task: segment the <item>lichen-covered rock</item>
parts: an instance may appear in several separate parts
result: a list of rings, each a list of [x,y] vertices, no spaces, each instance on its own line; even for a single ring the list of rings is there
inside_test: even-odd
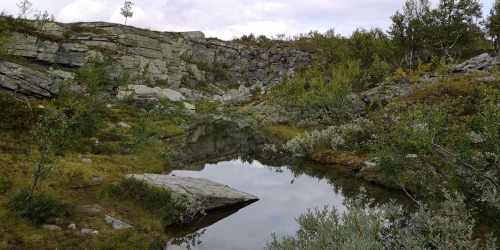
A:
[[[493,69],[496,65],[500,64],[500,61],[498,57],[493,57],[488,54],[488,53],[484,53],[480,55],[472,58],[460,64],[455,67],[454,72],[459,73],[471,73],[481,71],[489,71]]]
[[[259,200],[258,197],[239,191],[222,184],[205,179],[200,178],[184,177],[154,174],[132,174],[125,177],[128,178],[133,178],[157,187],[163,188],[172,192],[185,196],[193,197],[200,202],[201,209],[207,211],[220,209],[244,203],[250,203]]]
[[[117,97],[120,99],[131,97],[136,100],[140,101],[144,103],[153,102],[157,102],[161,99],[166,99],[172,102],[178,102],[185,99],[181,93],[172,89],[156,87],[152,88],[144,85],[128,85],[119,89]]]
[[[116,68],[114,77],[119,77],[122,72],[128,72],[134,75],[141,75],[146,73],[153,84],[158,81],[168,84],[172,90],[177,90],[182,87],[193,87],[200,83],[207,84],[216,83],[220,86],[228,86],[236,84],[252,85],[256,84],[265,86],[271,83],[280,81],[282,76],[289,73],[295,69],[308,67],[311,63],[310,55],[292,48],[252,49],[226,41],[205,38],[204,34],[200,32],[158,32],[116,24],[101,22],[67,24],[59,23],[49,23],[36,33],[14,33],[14,37],[7,46],[11,54],[31,59],[47,64],[58,64],[63,66],[77,68],[82,66],[91,58],[106,55],[112,59]]]
[[[393,85],[383,84],[373,88],[361,93],[361,97],[364,103],[371,104],[377,102],[383,103],[393,98],[409,94],[409,93],[415,89],[416,85],[406,84],[399,84]]]
[[[3,88],[31,96],[40,97],[49,97],[53,94],[58,92],[58,88],[55,80],[46,73],[35,70],[24,66],[9,62],[0,61],[0,87]]]

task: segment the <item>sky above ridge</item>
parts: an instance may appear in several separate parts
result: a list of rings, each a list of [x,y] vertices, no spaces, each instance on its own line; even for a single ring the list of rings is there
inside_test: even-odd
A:
[[[313,30],[323,32],[332,28],[338,33],[347,36],[358,27],[366,28],[377,27],[387,30],[391,23],[389,17],[404,6],[404,0],[272,0],[265,1],[234,0],[133,0],[133,17],[126,21],[128,25],[160,31],[187,31],[198,30],[203,32],[208,37],[216,37],[227,40],[247,34],[265,35],[269,37],[284,33],[291,36]],[[103,21],[124,24],[125,19],[120,13],[120,9],[125,1],[119,0],[31,0],[34,10],[46,10],[55,16],[58,22]],[[17,17],[18,11],[16,4],[20,0],[2,0],[0,4],[0,11],[4,10],[9,14]],[[489,13],[494,0],[479,0],[483,7],[484,16]],[[439,0],[430,0],[435,4]]]

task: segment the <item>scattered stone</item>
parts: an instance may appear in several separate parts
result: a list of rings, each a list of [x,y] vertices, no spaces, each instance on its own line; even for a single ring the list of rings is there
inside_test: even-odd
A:
[[[380,164],[378,163],[373,160],[368,160],[370,161],[365,161],[363,164],[365,167],[370,168],[376,167]]]
[[[43,226],[42,224],[42,228],[48,230],[61,230],[61,228],[59,226],[55,225],[44,224]]]
[[[418,158],[420,157],[416,154],[407,154],[406,157],[408,159],[413,159]]]
[[[155,96],[160,99],[167,99],[173,102],[177,102],[183,100],[184,98],[180,92],[169,89],[164,89],[157,87],[154,89]]]
[[[132,127],[128,124],[123,122],[119,122],[118,125],[121,127],[126,128],[130,128]]]
[[[92,159],[88,158],[82,158],[83,162],[86,163],[92,163],[93,162]]]
[[[102,181],[102,177],[96,176],[97,175],[92,175],[92,180],[96,182]]]
[[[73,224],[70,224],[66,227],[69,229],[76,230],[77,226],[76,228],[76,224],[72,223]]]
[[[114,107],[114,105],[110,104],[106,104],[106,108],[108,108],[109,109]]]
[[[183,103],[185,108],[189,111],[195,112],[194,111],[196,110],[195,105],[190,104],[190,103],[185,102]]]
[[[38,105],[38,108],[43,109],[45,109],[45,106],[43,105]]]
[[[474,78],[470,81],[473,83],[477,83],[479,82],[490,83],[496,81],[497,81],[497,79],[499,78],[491,76],[493,77],[476,78]]]
[[[82,230],[81,228],[81,232],[87,234],[96,234],[96,235],[100,233],[96,230],[88,228],[83,228]]]
[[[111,224],[114,229],[124,229],[131,228],[132,226],[126,223],[111,216],[107,215],[105,215],[105,219],[106,223]]]
[[[147,183],[151,185],[159,187],[181,195],[193,197],[200,202],[200,208],[206,211],[224,208],[244,203],[251,203],[260,199],[253,195],[236,190],[225,185],[202,178],[183,177],[154,174],[133,174],[131,175],[127,175],[126,178],[133,178]]]

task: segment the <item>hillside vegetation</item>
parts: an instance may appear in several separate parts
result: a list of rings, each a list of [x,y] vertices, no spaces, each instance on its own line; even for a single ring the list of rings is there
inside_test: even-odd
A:
[[[483,53],[498,54],[498,0],[482,26],[478,21],[482,14],[477,0],[442,1],[433,9],[427,0],[407,0],[403,9],[392,16],[392,27],[386,32],[378,28],[358,29],[349,36],[337,35],[333,29],[323,33],[314,31],[291,38],[283,35],[272,38],[250,34],[229,42],[171,33],[166,34],[106,24],[106,28],[90,28],[85,24],[57,24],[49,20],[28,20],[4,15],[0,17],[0,63],[40,73],[58,70],[69,73],[72,77],[51,81],[48,87],[34,81],[22,87],[3,86],[0,96],[0,249],[77,249],[158,249],[164,247],[167,237],[162,230],[165,225],[179,223],[184,213],[193,209],[167,192],[124,179],[124,175],[134,173],[161,173],[169,166],[174,148],[190,126],[220,115],[248,121],[267,134],[270,142],[265,148],[275,156],[304,157],[327,164],[334,168],[349,168],[359,178],[391,188],[404,190],[416,203],[417,211],[409,215],[396,204],[373,204],[361,190],[358,198],[347,201],[348,212],[342,215],[331,209],[309,211],[298,219],[301,228],[296,235],[271,241],[267,247],[271,249],[401,249],[496,249],[495,241],[500,232],[500,78],[497,57],[484,56],[489,62],[473,69],[457,67],[458,63]],[[86,55],[67,61],[29,54],[15,49],[24,36],[27,40],[34,38],[37,46],[45,42],[62,47],[70,44]],[[130,60],[134,65],[127,64],[121,56],[131,52],[143,60],[149,48],[134,48],[130,39],[107,34],[108,32],[134,32],[134,37],[153,43],[163,39],[179,47],[151,61]],[[182,101],[148,97],[141,99],[134,95],[118,98],[118,92],[131,85],[184,90],[197,110]],[[115,231],[103,221],[102,214],[109,214],[133,224],[133,230]],[[90,34],[120,46],[117,50],[103,49],[102,45],[88,45],[82,34]],[[44,26],[51,23],[68,31],[60,36],[48,34]],[[231,64],[224,63],[225,57],[210,57],[214,51],[230,53]],[[43,230],[45,224],[60,225],[64,230]],[[94,230],[99,234],[81,234],[83,228]],[[78,230],[66,230],[67,225],[77,224]],[[171,67],[177,72],[174,76],[165,74]],[[245,63],[250,72],[237,62]],[[241,56],[234,60],[232,52]]]

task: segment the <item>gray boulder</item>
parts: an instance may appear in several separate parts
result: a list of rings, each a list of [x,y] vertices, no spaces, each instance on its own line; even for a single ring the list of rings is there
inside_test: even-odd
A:
[[[107,215],[105,215],[105,219],[106,223],[111,224],[114,230],[115,229],[124,229],[131,228],[132,226],[126,223],[111,216]]]
[[[59,226],[55,225],[45,224],[41,226],[43,227],[41,228],[48,230],[62,230]]]
[[[147,183],[154,186],[162,188],[181,195],[193,197],[200,202],[201,208],[206,211],[221,209],[241,204],[254,202],[260,199],[259,198],[250,194],[239,191],[222,184],[201,178],[182,177],[156,174],[133,174],[125,176],[128,178],[133,178]]]
[[[129,86],[119,88],[117,98],[122,99],[127,97],[131,97],[135,100],[145,102],[157,102],[161,99],[166,99],[172,102],[177,102],[185,99],[180,92],[171,89],[156,87],[152,88],[144,85],[127,85]]]
[[[370,104],[378,101],[382,103],[390,99],[397,97],[406,95],[410,93],[415,87],[410,84],[403,84],[389,85],[385,84],[368,90],[360,94],[362,99],[366,104]]]
[[[481,71],[491,71],[494,67],[500,63],[500,61],[498,57],[493,57],[488,54],[488,53],[484,53],[480,55],[472,58],[456,66],[454,70],[455,73],[471,73]]]

